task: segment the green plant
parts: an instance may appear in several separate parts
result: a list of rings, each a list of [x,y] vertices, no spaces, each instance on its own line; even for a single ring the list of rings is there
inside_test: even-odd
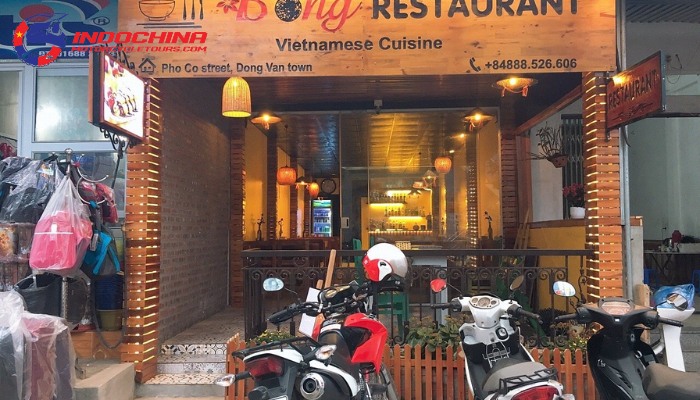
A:
[[[419,345],[423,346],[429,352],[433,352],[439,347],[444,350],[450,345],[456,353],[460,348],[459,344],[461,340],[459,333],[459,328],[464,322],[465,318],[456,318],[447,316],[445,319],[445,323],[441,325],[432,319],[427,317],[420,320],[413,317],[409,323],[409,330],[406,339],[406,343],[412,346]]]
[[[266,330],[259,335],[249,340],[247,343],[249,346],[256,345],[260,345],[265,343],[269,343],[280,340],[291,338],[293,337],[290,333],[286,331],[274,330]]]

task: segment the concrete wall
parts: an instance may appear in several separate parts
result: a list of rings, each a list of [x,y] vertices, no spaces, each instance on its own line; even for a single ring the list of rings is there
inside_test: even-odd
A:
[[[160,340],[164,340],[222,309],[227,303],[229,199],[229,139],[225,129],[227,122],[220,114],[220,99],[210,94],[219,92],[197,80],[165,79],[161,81],[164,116],[162,151],[163,155],[162,182],[162,251],[160,277]]]

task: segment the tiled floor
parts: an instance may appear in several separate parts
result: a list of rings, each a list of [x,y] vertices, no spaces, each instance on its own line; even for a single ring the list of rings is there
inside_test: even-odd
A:
[[[200,384],[210,384],[225,371],[226,342],[237,333],[243,338],[244,330],[244,317],[242,308],[227,308],[207,319],[199,322],[182,332],[164,342],[161,347],[161,353],[159,357],[158,375],[148,381],[147,384],[165,385],[174,384],[195,385]]]

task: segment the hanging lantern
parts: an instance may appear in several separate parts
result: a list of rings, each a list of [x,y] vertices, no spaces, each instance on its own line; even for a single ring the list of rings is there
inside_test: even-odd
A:
[[[251,114],[251,99],[249,85],[242,77],[231,77],[226,82],[223,89],[222,100],[222,115],[228,117],[249,117]]]
[[[278,169],[277,174],[277,183],[280,185],[292,185],[296,183],[297,174],[294,168],[287,166],[285,166]]]
[[[450,158],[446,156],[438,156],[434,161],[434,166],[437,172],[440,173],[445,174],[449,172],[451,170],[452,162]]]
[[[318,195],[320,191],[320,187],[318,183],[314,181],[312,181],[308,186],[308,190],[310,195],[312,198],[316,198]]]

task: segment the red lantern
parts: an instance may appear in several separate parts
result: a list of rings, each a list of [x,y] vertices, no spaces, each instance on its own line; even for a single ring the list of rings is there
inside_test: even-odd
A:
[[[434,164],[435,169],[439,173],[445,174],[449,172],[451,168],[452,164],[452,162],[450,158],[446,156],[440,156],[435,159]]]
[[[314,181],[312,181],[308,186],[308,190],[310,195],[312,198],[316,198],[318,195],[320,191],[320,187],[318,183]]]
[[[294,168],[287,166],[285,166],[278,169],[277,174],[277,183],[280,185],[292,185],[296,183],[297,174]]]

